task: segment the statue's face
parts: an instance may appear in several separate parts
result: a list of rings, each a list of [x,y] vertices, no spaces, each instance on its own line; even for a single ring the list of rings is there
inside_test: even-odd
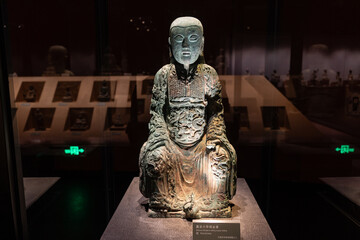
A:
[[[195,62],[198,58],[203,49],[204,38],[202,32],[200,28],[196,26],[191,26],[187,27],[173,27],[171,30],[169,40],[175,60],[181,64],[189,65]]]

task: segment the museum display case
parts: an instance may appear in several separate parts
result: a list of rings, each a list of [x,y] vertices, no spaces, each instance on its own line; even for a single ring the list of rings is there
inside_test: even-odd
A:
[[[225,238],[242,239],[360,239],[360,209],[358,191],[360,175],[360,50],[358,29],[360,5],[357,1],[338,0],[329,2],[321,0],[290,1],[274,0],[240,1],[188,1],[159,3],[103,0],[87,1],[35,1],[15,0],[1,2],[1,75],[0,128],[1,176],[4,180],[1,191],[1,214],[8,219],[0,233],[0,239],[200,239],[203,234],[217,234],[216,225],[222,230],[234,225],[241,235],[218,235]],[[194,50],[185,44],[201,43],[199,36],[205,37],[189,65],[176,55],[175,47],[186,50],[182,57],[192,56]],[[193,16],[201,22],[187,26],[183,21],[171,25],[176,18]],[[181,32],[189,26],[193,32]],[[214,171],[219,178],[212,179]],[[173,32],[174,25],[181,28]]]

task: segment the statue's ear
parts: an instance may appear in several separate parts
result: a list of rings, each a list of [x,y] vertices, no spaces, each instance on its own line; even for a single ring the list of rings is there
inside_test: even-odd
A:
[[[170,46],[171,45],[171,41],[169,36],[168,38],[168,42]]]
[[[204,49],[204,35],[202,38],[201,51],[205,50]]]

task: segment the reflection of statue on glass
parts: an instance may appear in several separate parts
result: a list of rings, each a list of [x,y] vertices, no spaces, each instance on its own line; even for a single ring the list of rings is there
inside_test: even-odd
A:
[[[111,126],[110,128],[114,130],[124,130],[126,126],[125,127],[126,122],[125,121],[125,117],[123,113],[122,115],[119,109],[117,109],[112,113],[111,120]]]
[[[301,73],[300,76],[301,86],[306,86],[306,84],[303,73]]]
[[[87,117],[85,112],[84,111],[80,111],[77,116],[74,123],[71,127],[71,130],[84,130],[88,129],[89,125]]]
[[[203,49],[204,45],[203,28],[201,23],[198,19],[191,17],[182,17],[177,19],[171,24],[169,41],[171,57],[171,63],[164,66],[158,71],[155,77],[150,112],[152,116],[149,125],[150,134],[147,142],[143,145],[140,155],[140,189],[143,195],[149,198],[149,217],[174,217],[191,218],[214,217],[231,217],[231,209],[228,202],[236,193],[236,167],[237,159],[235,151],[226,137],[223,108],[221,94],[221,85],[216,72],[212,67],[204,63]]]
[[[111,48],[109,48],[105,51],[103,59],[103,63],[101,67],[101,75],[122,75],[123,73],[120,67],[117,65],[117,61],[115,56]]]
[[[219,54],[216,58],[216,68],[219,75],[224,75],[225,73],[225,56],[224,52],[225,52],[223,48],[220,48],[219,53]]]
[[[74,74],[70,70],[66,69],[66,67],[68,59],[68,54],[67,50],[64,46],[58,45],[54,45],[49,48],[48,53],[48,65],[46,69],[43,73],[43,76],[73,76]]]
[[[313,72],[311,76],[311,79],[309,81],[308,86],[316,86],[317,84],[317,70],[313,70]]]
[[[341,85],[342,79],[340,75],[340,74],[339,70],[336,74],[336,83],[337,81],[339,85]]]
[[[352,102],[352,112],[356,113],[358,111],[359,103],[359,97],[353,97]]]
[[[328,76],[327,71],[325,68],[322,75],[321,86],[327,87],[326,86],[330,85],[329,84],[329,80]]]
[[[271,130],[276,130],[280,129],[279,122],[279,116],[278,109],[274,109],[276,110],[272,111],[271,116]]]
[[[42,112],[41,112],[39,108],[35,109],[34,115],[35,121],[35,130],[38,131],[43,131],[45,130],[44,117]]]
[[[65,89],[65,93],[63,97],[62,98],[63,102],[72,102],[73,100],[71,89],[68,87]]]
[[[30,85],[26,93],[24,94],[23,94],[25,101],[30,102],[35,102],[36,98],[36,91],[32,85]]]
[[[353,79],[353,75],[352,70],[349,70],[348,76],[347,80],[352,81]]]
[[[122,120],[121,116],[118,112],[117,115],[115,112],[112,116],[112,122],[113,126],[117,127],[121,127],[125,125],[124,124],[121,120]]]
[[[277,70],[274,69],[272,74],[271,75],[270,82],[276,87],[278,87],[278,85],[280,81],[280,77],[278,73],[277,74]]]
[[[98,101],[105,102],[110,100],[110,86],[109,88],[108,83],[105,79],[102,83],[102,85],[100,89],[98,97]]]

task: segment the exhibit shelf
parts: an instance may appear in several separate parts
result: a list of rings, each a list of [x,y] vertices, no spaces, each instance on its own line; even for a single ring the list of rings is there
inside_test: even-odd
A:
[[[154,76],[83,76],[61,77],[14,77],[10,79],[14,87],[13,95],[17,97],[12,107],[19,131],[21,146],[30,146],[42,144],[51,145],[64,145],[85,142],[94,145],[102,145],[110,143],[129,145],[131,131],[126,131],[131,121],[146,127],[150,119],[151,92]],[[222,85],[222,91],[225,119],[229,125],[241,124],[233,130],[233,134],[242,136],[232,144],[239,142],[263,142],[275,137],[278,141],[303,142],[319,142],[327,140],[300,111],[263,76],[257,75],[250,76],[228,75],[220,75],[219,78]],[[109,101],[99,102],[97,98],[100,87],[102,81],[108,81],[110,97]],[[35,90],[33,101],[25,101],[31,85]],[[80,122],[84,118],[86,122],[83,127],[75,128],[76,119]],[[71,92],[71,101],[65,100],[67,92]],[[83,118],[78,117],[83,114]]]

